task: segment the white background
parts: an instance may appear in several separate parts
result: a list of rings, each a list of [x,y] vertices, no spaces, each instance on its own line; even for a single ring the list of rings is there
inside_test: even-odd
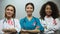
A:
[[[33,15],[34,16],[39,18],[40,16],[39,17],[39,12],[41,8],[41,6],[45,3],[49,1],[52,1],[57,4],[57,5],[60,10],[60,0],[0,0],[0,19],[4,18],[4,13],[5,11],[4,10],[6,6],[6,5],[11,4],[15,6],[16,8],[16,18],[20,19],[21,18],[25,17],[26,16],[25,7],[26,3],[31,2],[34,4],[35,8]]]

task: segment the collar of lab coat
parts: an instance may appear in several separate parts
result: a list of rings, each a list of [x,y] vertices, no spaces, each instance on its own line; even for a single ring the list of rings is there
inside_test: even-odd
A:
[[[5,18],[6,22],[8,19],[6,18]],[[12,20],[13,22],[13,18],[9,19]]]
[[[47,20],[53,20],[53,17],[50,16],[50,17],[45,16],[44,19]]]

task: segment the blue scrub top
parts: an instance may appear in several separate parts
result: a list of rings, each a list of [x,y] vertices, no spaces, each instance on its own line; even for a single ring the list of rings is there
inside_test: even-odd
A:
[[[41,24],[38,18],[34,17],[29,21],[27,17],[24,18],[20,20],[21,28],[27,30],[33,30],[37,27],[35,26],[39,26],[39,30],[42,31],[44,31],[44,29]]]

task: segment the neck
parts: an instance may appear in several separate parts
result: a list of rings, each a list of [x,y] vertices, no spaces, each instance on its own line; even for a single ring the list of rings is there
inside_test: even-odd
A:
[[[30,18],[33,16],[31,15],[26,16],[29,18]]]
[[[50,15],[46,15],[48,19],[50,17],[52,17]]]
[[[10,20],[11,18],[12,17],[7,17],[7,20]]]
[[[32,18],[32,16],[27,16],[28,20],[30,21]]]

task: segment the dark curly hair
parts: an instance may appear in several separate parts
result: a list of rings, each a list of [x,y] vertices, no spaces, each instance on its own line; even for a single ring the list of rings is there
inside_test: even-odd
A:
[[[44,20],[44,18],[46,15],[45,11],[46,5],[50,5],[51,7],[52,12],[51,16],[55,19],[59,17],[59,11],[56,4],[54,2],[50,1],[49,1],[43,5],[39,13],[41,17],[40,18]]]

